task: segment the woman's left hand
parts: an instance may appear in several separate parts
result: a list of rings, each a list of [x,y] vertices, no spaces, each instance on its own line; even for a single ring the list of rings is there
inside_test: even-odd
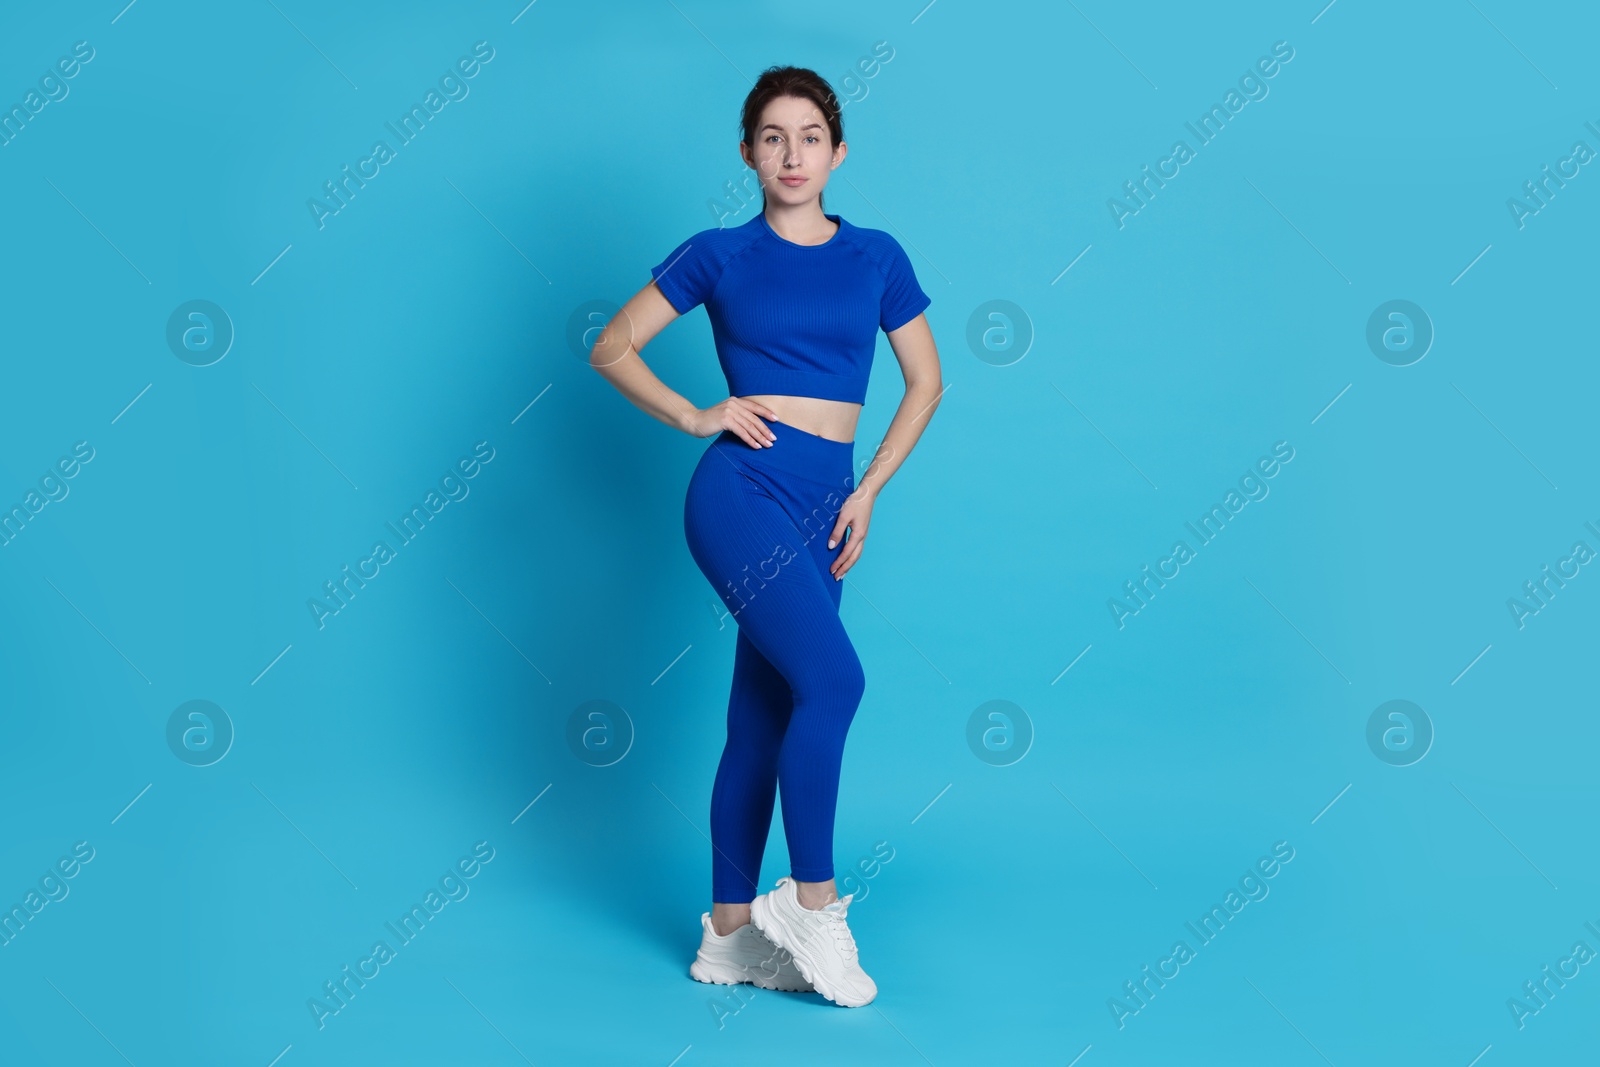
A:
[[[830,572],[838,581],[856,563],[862,552],[870,520],[875,497],[857,492],[848,497],[841,508],[834,528],[829,538],[829,549],[834,549],[842,539],[845,545],[830,566]]]

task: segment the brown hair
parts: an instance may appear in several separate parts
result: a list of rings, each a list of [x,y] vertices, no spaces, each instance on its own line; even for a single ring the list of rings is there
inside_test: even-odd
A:
[[[831,147],[835,149],[843,142],[842,111],[837,97],[829,82],[811,69],[791,66],[772,66],[763,71],[747,96],[741,112],[741,143],[753,149],[757,125],[766,106],[776,97],[791,96],[808,99],[814,103],[823,116],[830,135]],[[819,207],[825,211],[824,194],[819,194]],[[765,205],[765,191],[763,187],[763,209]]]

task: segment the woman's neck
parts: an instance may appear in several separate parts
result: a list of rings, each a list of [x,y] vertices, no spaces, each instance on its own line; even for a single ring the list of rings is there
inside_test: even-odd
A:
[[[826,243],[838,229],[838,225],[828,218],[816,201],[806,205],[791,207],[763,207],[768,224],[780,237],[795,244],[812,245]]]

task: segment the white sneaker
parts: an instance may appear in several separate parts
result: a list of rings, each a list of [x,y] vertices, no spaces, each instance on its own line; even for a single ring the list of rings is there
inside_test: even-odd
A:
[[[764,989],[793,992],[811,992],[814,988],[795,967],[789,952],[775,945],[753,925],[747,923],[726,936],[716,935],[708,912],[702,915],[703,940],[689,973],[697,981],[714,984],[731,984],[750,983]]]
[[[838,899],[818,910],[806,909],[799,904],[796,885],[791,877],[779,878],[774,891],[757,896],[752,903],[752,924],[776,945],[792,954],[793,963],[819,994],[838,1005],[851,1007],[864,1006],[876,998],[877,986],[859,965],[857,947],[846,922],[846,916],[853,894]]]

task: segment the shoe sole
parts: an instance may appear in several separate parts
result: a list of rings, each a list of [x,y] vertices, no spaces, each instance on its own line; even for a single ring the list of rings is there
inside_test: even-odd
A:
[[[753,977],[737,967],[709,964],[697,957],[689,971],[691,978],[702,983],[727,985],[750,984],[762,989],[787,992],[813,992],[813,988],[809,983],[802,985],[795,979],[787,979],[780,975],[768,978],[763,971]]]
[[[851,1002],[853,998],[841,1000],[830,982],[818,982],[819,970],[795,948],[800,939],[793,937],[786,923],[772,912],[764,894],[755,898],[751,906],[751,921],[770,941],[789,952],[794,965],[812,986],[813,990],[831,1002],[843,1007],[860,1007],[870,1003],[873,998],[855,1003]]]

